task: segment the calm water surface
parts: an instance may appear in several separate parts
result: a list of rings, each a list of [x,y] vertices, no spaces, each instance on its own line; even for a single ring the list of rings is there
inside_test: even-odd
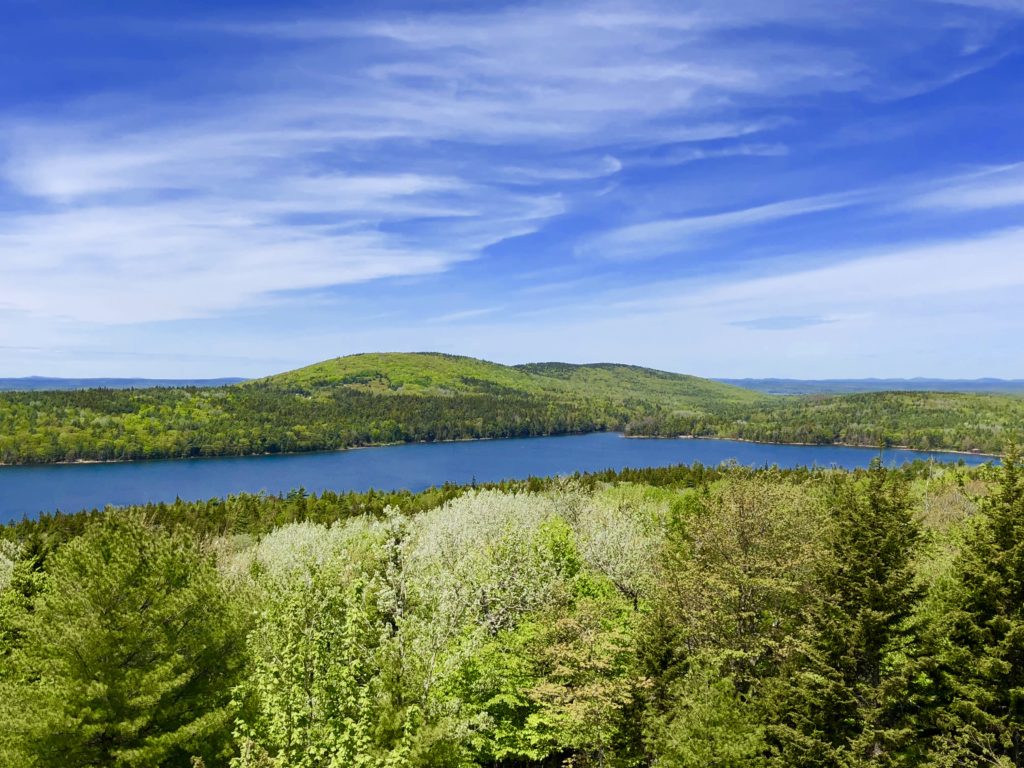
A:
[[[448,481],[463,483],[601,470],[700,462],[713,466],[732,459],[746,465],[865,467],[877,453],[875,449],[826,446],[765,445],[726,440],[667,439],[627,439],[613,432],[581,435],[432,444],[413,444],[325,453],[108,464],[57,465],[30,467],[0,467],[0,522],[58,509],[67,512],[94,507],[216,497],[242,492],[284,492],[301,486],[310,491],[334,490],[401,489],[419,490]],[[891,450],[884,453],[885,463],[894,465],[913,460],[933,458],[945,462],[964,460],[970,465],[984,463],[987,457]]]

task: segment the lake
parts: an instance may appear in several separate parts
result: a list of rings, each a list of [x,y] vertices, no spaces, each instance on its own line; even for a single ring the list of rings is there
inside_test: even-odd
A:
[[[759,444],[728,440],[662,439],[628,439],[615,433],[389,446],[335,452],[122,463],[0,467],[0,522],[48,511],[72,511],[103,506],[217,497],[243,492],[284,492],[300,486],[311,492],[326,490],[409,489],[415,491],[446,482],[466,483],[601,470],[700,462],[714,466],[731,459],[745,465],[865,467],[878,452],[872,448]],[[918,459],[979,464],[989,460],[981,456],[889,450],[882,456],[887,464],[894,465]]]

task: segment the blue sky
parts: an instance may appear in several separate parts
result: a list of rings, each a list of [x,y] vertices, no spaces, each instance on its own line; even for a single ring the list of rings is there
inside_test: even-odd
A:
[[[749,0],[608,3],[36,2],[5,0],[0,28],[0,354],[0,375],[254,376],[356,351],[437,349],[510,363],[541,360],[620,361],[709,376],[1024,376],[1024,0],[857,2]]]

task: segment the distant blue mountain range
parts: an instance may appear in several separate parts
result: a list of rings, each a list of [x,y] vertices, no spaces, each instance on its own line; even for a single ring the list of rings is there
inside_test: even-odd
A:
[[[104,378],[63,378],[32,376],[19,378],[0,378],[0,391],[70,390],[94,388],[122,389],[156,387],[215,387],[235,384],[245,380],[241,378],[191,379]]]
[[[752,378],[736,379],[719,378],[718,381],[770,394],[797,395],[804,394],[835,394],[882,391],[932,391],[978,393],[982,392],[1024,394],[1024,380],[1013,380],[986,378],[965,380],[926,378],[894,379],[882,379],[878,378],[810,380],[773,378],[757,379]]]

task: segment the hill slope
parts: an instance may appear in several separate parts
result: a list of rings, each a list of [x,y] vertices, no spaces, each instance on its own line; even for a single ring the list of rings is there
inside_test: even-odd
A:
[[[191,388],[0,393],[0,463],[31,463],[84,460],[118,460],[294,452],[409,441],[514,437],[621,429],[635,423],[664,424],[675,418],[699,418],[701,425],[713,422],[715,409],[755,405],[763,398],[740,388],[683,375],[627,366],[547,364],[513,367],[465,357],[428,353],[352,354],[274,376],[218,389]]]
[[[262,379],[254,383],[306,392],[320,391],[342,387],[378,394],[433,395],[475,394],[505,391],[535,394],[544,390],[531,377],[514,368],[475,358],[434,353],[365,353],[340,357]]]
[[[761,441],[907,445],[920,448],[1001,451],[1009,439],[1024,439],[1024,397],[938,393],[879,393],[863,395],[775,397],[700,378],[626,365],[545,363],[509,366],[449,354],[356,354],[230,387],[0,393],[0,463],[37,463],[84,460],[125,460],[311,451],[396,442],[509,437],[615,430],[635,435],[734,437]]]
[[[310,394],[343,387],[375,394],[426,395],[520,395],[597,400],[620,403],[635,401],[656,402],[669,407],[693,407],[716,403],[752,403],[764,400],[763,396],[742,388],[702,378],[635,366],[602,363],[594,364],[542,363],[508,366],[474,358],[436,353],[369,353],[341,357],[263,379],[254,383]]]

